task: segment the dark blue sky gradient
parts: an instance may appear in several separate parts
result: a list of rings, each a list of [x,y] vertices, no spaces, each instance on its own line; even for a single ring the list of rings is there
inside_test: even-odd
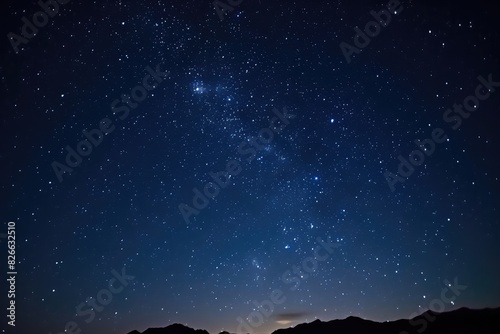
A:
[[[439,297],[446,280],[468,286],[445,310],[499,306],[500,163],[498,130],[500,86],[454,131],[442,114],[474,93],[480,76],[500,82],[498,12],[492,1],[439,2],[401,1],[402,11],[348,63],[339,46],[343,42],[353,45],[354,30],[374,19],[369,13],[387,8],[385,1],[244,1],[221,21],[210,1],[131,2],[73,0],[59,7],[59,11],[16,55],[7,37],[3,39],[1,66],[1,232],[6,234],[8,221],[15,221],[17,255],[16,331],[59,334],[67,322],[74,321],[82,333],[124,333],[178,322],[214,333],[237,330],[239,316],[244,319],[277,289],[285,298],[253,333],[261,333],[315,319],[329,320],[353,315],[379,321],[406,318],[427,308],[432,300]],[[448,138],[392,192],[383,173],[398,173],[399,155],[406,157],[417,147],[413,141],[430,138],[434,128],[441,128]],[[65,163],[67,144],[74,149],[84,137],[82,131],[97,128],[103,118],[109,118],[114,128],[60,183],[51,163]],[[227,185],[186,223],[178,207],[183,203],[193,208],[193,188],[200,190],[234,159],[242,171],[231,176]],[[122,120],[110,109],[127,105],[120,98],[142,83],[149,67],[170,73]],[[33,1],[7,2],[3,7],[2,34],[21,33],[23,15],[31,18],[40,7]],[[89,323],[90,315],[77,315],[78,306],[104,289],[123,270],[135,278],[124,285],[114,280],[112,299]],[[247,142],[287,108],[289,123],[266,144]],[[316,253],[327,257],[303,278],[293,268]],[[330,253],[327,248],[318,249],[318,239],[330,240],[338,246]]]

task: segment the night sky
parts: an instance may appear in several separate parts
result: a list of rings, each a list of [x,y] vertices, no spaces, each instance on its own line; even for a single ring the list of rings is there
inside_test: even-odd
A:
[[[67,1],[49,15],[37,15],[36,36],[23,24],[32,25],[33,15],[43,9],[34,1],[6,1],[3,5],[0,75],[1,127],[0,239],[2,282],[7,279],[7,222],[16,222],[16,327],[7,325],[7,300],[2,297],[1,327],[4,333],[61,333],[68,323],[73,333],[121,333],[178,323],[216,333],[225,330],[235,333],[241,321],[254,321],[253,333],[264,333],[316,319],[327,320],[356,316],[379,321],[407,318],[428,308],[447,284],[465,286],[443,309],[497,307],[500,303],[500,170],[498,126],[500,119],[500,32],[495,1],[391,1],[233,1],[233,10],[219,13],[210,0],[162,1]],[[264,300],[280,300],[259,316],[246,319]],[[354,36],[368,24],[372,37]],[[229,9],[226,0],[221,0],[218,9]],[[7,285],[2,283],[1,295],[7,295]]]

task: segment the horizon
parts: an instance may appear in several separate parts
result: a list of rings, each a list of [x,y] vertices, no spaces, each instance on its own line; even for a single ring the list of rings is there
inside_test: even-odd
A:
[[[373,321],[378,323],[391,322],[396,322],[402,320],[409,320],[415,317],[423,316],[423,313],[430,312],[439,314],[448,313],[452,313],[459,310],[470,311],[500,310],[500,306],[496,307],[487,307],[479,309],[475,309],[464,307],[455,308],[441,312],[438,312],[430,310],[425,310],[417,315],[411,318],[401,318],[381,321],[377,320],[363,318],[356,316],[349,316],[344,318],[338,319],[332,319],[326,320],[320,319],[316,319],[308,321],[299,321],[295,324],[291,325],[287,327],[283,327],[277,328],[272,331],[268,332],[264,332],[252,331],[251,334],[270,334],[275,331],[279,329],[286,329],[293,328],[299,325],[312,323],[318,320],[322,322],[338,321],[342,321],[350,318],[354,318],[365,321]],[[143,330],[134,329],[142,333],[151,328],[165,328],[174,325],[179,324],[191,328],[195,330],[206,330],[210,334],[218,334],[224,331],[226,331],[232,334],[236,334],[236,332],[232,332],[227,330],[214,331],[214,332],[208,330],[204,328],[198,328],[190,326],[188,324],[173,323],[160,327],[154,327],[146,328]],[[123,334],[127,334],[134,330],[133,329]]]

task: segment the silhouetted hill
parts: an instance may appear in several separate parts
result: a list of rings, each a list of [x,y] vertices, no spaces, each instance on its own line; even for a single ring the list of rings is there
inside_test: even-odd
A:
[[[399,320],[380,323],[351,316],[342,320],[333,320],[325,322],[318,320],[308,323],[300,324],[292,328],[275,330],[272,334],[359,334],[363,333],[370,334],[446,334],[500,334],[500,308],[490,309],[473,310],[465,308],[461,308],[454,311],[443,313],[439,313],[428,311],[418,316],[408,320]],[[152,328],[145,331],[142,334],[209,334],[206,330],[195,330],[180,324],[174,324],[163,328]],[[139,331],[133,331],[128,334],[141,334]],[[219,334],[230,334],[227,332],[222,332]]]
[[[176,323],[163,328],[150,328],[143,332],[142,334],[210,334],[205,330],[199,330],[201,329],[196,330],[181,324]],[[130,333],[141,333],[134,331]]]
[[[400,320],[380,323],[362,319],[355,317],[349,317],[343,320],[335,320],[324,322],[317,320],[313,322],[305,324],[300,324],[292,328],[275,330],[272,334],[347,334],[356,333],[379,334],[399,334],[404,331],[410,334],[440,334],[444,333],[457,334],[500,334],[500,308],[476,310],[462,308],[454,311],[443,313],[437,313],[429,311],[409,320]]]

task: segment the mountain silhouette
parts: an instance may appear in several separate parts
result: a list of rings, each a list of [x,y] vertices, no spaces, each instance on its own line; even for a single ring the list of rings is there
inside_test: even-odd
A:
[[[163,328],[150,328],[145,331],[141,333],[135,330],[128,333],[129,334],[210,334],[205,330],[199,330],[201,329],[196,330],[181,324],[176,323]]]
[[[500,307],[498,308],[475,309],[461,308],[453,311],[442,313],[427,311],[411,319],[405,319],[393,321],[379,322],[367,320],[352,316],[342,320],[336,320],[326,321],[316,320],[312,322],[299,324],[292,328],[281,329],[275,330],[272,334],[359,334],[363,333],[370,334],[463,334],[500,334]],[[141,333],[137,331],[133,331],[127,334],[210,334],[204,330],[196,330],[180,324],[174,324],[163,328],[151,328]],[[219,334],[231,334],[225,331]]]

